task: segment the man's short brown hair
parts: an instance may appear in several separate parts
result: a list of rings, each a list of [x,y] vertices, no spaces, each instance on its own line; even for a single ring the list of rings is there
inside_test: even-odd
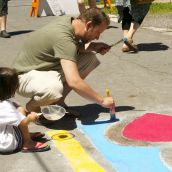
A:
[[[97,8],[89,8],[85,10],[82,14],[80,14],[78,18],[81,19],[81,20],[86,22],[91,21],[93,24],[93,26],[97,26],[101,24],[102,22],[106,22],[108,26],[110,24],[110,20],[108,15],[104,13],[101,9],[96,7]]]
[[[1,101],[11,98],[15,93],[15,92],[19,85],[19,82],[18,75],[15,69],[13,69],[5,67],[0,67],[0,101]]]

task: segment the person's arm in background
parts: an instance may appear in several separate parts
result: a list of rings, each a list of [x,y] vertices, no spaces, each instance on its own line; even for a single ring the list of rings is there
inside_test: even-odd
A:
[[[113,108],[114,106],[114,101],[112,97],[103,97],[100,95],[95,91],[80,77],[77,66],[75,62],[69,60],[61,59],[61,63],[65,76],[67,83],[69,86],[71,88],[77,93],[84,98],[92,101],[104,107],[109,108]]]

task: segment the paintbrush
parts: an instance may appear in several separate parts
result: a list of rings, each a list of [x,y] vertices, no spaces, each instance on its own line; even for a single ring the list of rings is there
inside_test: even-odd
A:
[[[114,43],[108,46],[110,47],[107,48],[110,48],[117,45],[122,42],[127,42],[129,40],[127,38],[123,38],[121,39],[115,43]],[[96,54],[100,53],[98,52],[94,53]],[[103,47],[103,49],[104,49],[104,48]]]
[[[124,37],[123,39],[121,39],[115,43],[111,44],[110,47],[111,47],[115,46],[124,41]]]
[[[114,106],[111,110],[110,108],[110,120],[115,120],[116,119],[115,112],[115,108]],[[106,96],[109,97],[110,97],[110,90],[108,89],[106,89]]]

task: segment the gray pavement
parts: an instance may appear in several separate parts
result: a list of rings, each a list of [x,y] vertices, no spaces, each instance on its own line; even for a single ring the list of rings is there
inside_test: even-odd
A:
[[[85,80],[101,94],[105,95],[105,89],[109,88],[116,101],[116,106],[122,108],[117,108],[117,117],[121,120],[133,115],[140,115],[146,112],[151,112],[172,114],[171,102],[172,92],[172,61],[171,57],[172,51],[172,36],[165,32],[156,32],[150,29],[140,28],[136,34],[134,40],[138,45],[140,51],[136,54],[130,53],[125,54],[121,52],[121,44],[111,49],[111,51],[104,56],[98,55],[101,62],[101,65]],[[35,18],[29,17],[30,1],[28,0],[20,1],[14,0],[9,2],[8,31],[12,33],[12,38],[8,39],[0,38],[0,60],[1,66],[11,66],[13,61],[21,47],[24,39],[33,31],[43,26],[47,23],[55,18],[54,16]],[[72,171],[68,161],[55,147],[53,143],[49,140],[47,140],[51,147],[50,151],[42,153],[18,153],[10,155],[0,155],[0,172],[28,172],[32,171],[51,172],[68,172]],[[89,121],[89,114],[87,110],[83,110],[85,106],[91,103],[75,94],[76,93],[72,92],[67,99],[67,104],[81,110],[80,111],[82,115],[80,119],[76,119],[72,117],[67,116],[56,124],[48,127],[31,124],[29,129],[32,131],[46,131],[50,129],[66,129],[75,135],[75,139],[79,141],[84,148],[96,162],[102,166],[107,172],[111,172],[115,171],[107,161],[103,157],[99,151],[94,147],[84,134],[77,129],[77,121],[88,119]],[[112,27],[104,32],[100,39],[100,40],[111,44],[121,39],[122,35],[120,24],[111,22]],[[18,102],[24,106],[27,99],[16,95],[15,101]],[[101,110],[96,118],[107,118],[108,113],[102,113]],[[127,106],[130,110],[132,106],[133,110],[127,111]],[[149,20],[146,17],[145,23]],[[151,23],[147,26],[151,26]]]

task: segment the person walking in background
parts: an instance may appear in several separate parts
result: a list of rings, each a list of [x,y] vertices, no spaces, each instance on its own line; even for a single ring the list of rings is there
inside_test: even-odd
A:
[[[13,97],[15,93],[15,92],[19,85],[19,81],[18,76],[15,70],[13,69],[8,68],[4,67],[0,67],[0,153],[9,153],[22,150],[24,152],[37,152],[49,150],[51,148],[45,143],[40,142],[32,141],[36,139],[44,136],[44,133],[36,132],[38,133],[29,133],[28,126],[29,123],[35,121],[37,118],[37,114],[33,112],[28,114],[27,113],[23,108],[19,106],[15,103],[10,101],[9,99]]]
[[[125,40],[123,46],[122,45],[122,50],[123,52],[138,51],[138,49],[137,45],[133,44],[133,37],[136,32],[142,23],[145,17],[149,10],[151,3],[154,0],[116,0],[115,3],[115,5],[118,11],[119,16],[118,18],[118,22],[121,22],[122,20],[122,27],[124,39]]]
[[[80,13],[83,13],[86,9],[84,0],[77,0],[78,6]],[[88,4],[90,8],[95,8],[96,6],[96,0],[88,0]]]
[[[10,0],[0,0],[0,37],[6,38],[10,38],[11,36],[10,35],[6,30],[6,25],[8,10],[8,1]]]

